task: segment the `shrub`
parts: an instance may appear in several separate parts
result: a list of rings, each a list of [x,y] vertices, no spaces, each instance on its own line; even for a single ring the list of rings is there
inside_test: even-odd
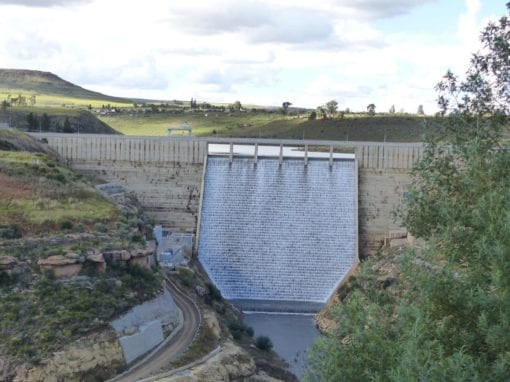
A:
[[[67,220],[60,222],[60,228],[63,230],[69,230],[73,228],[73,223],[71,221]]]
[[[143,236],[139,233],[136,233],[131,236],[131,241],[135,243],[143,243],[145,240]]]
[[[208,289],[209,294],[213,300],[220,301],[224,300],[223,299],[223,298],[220,291],[215,285],[211,283],[207,283],[206,285]]]
[[[233,338],[237,340],[241,338],[242,334],[245,333],[249,336],[252,337],[254,333],[254,331],[252,327],[247,326],[244,322],[240,321],[233,321],[228,324],[229,331],[230,331],[233,337]]]
[[[195,281],[195,274],[190,270],[183,268],[179,268],[178,270],[178,274],[181,281],[183,285],[187,287],[191,287],[194,285]]]
[[[0,150],[9,151],[18,151],[18,149],[15,145],[8,141],[4,140],[0,140]]]
[[[7,239],[14,239],[21,238],[22,236],[21,232],[18,226],[14,224],[10,224],[12,225],[4,226],[0,226],[0,238]]]
[[[258,336],[256,339],[255,344],[257,348],[264,351],[268,351],[272,349],[273,345],[272,342],[269,337],[265,336]]]
[[[96,223],[95,225],[95,229],[97,232],[101,232],[103,233],[107,231],[107,226],[103,223]]]

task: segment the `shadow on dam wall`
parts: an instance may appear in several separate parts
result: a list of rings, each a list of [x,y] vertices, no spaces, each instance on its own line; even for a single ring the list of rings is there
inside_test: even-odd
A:
[[[392,213],[395,206],[405,200],[406,187],[411,183],[410,172],[414,164],[423,154],[423,144],[417,143],[315,141],[219,138],[185,138],[120,136],[106,135],[46,133],[30,133],[37,139],[45,139],[50,147],[56,151],[64,161],[76,170],[104,181],[116,183],[135,193],[146,211],[157,223],[162,224],[169,230],[179,232],[196,232],[204,162],[210,144],[244,144],[302,146],[307,144],[311,147],[321,145],[354,150],[356,158],[358,175],[358,199],[359,253],[362,258],[375,253],[390,231],[401,230],[399,222],[394,220]]]
[[[198,244],[198,259],[225,298],[235,301],[245,310],[280,311],[317,311],[328,299],[357,260],[357,174],[355,159],[333,160],[309,159],[306,165],[303,159],[279,159],[261,158],[255,164],[251,158],[234,157],[232,161],[225,157],[209,156],[205,172]]]

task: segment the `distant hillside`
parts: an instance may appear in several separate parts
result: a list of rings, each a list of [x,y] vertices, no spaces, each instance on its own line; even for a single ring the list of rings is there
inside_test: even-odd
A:
[[[47,154],[51,157],[57,157],[57,154],[50,149],[47,145],[42,143],[25,133],[15,129],[0,129],[0,151],[24,151],[34,153],[40,153]]]
[[[87,110],[63,108],[56,107],[50,108],[22,107],[18,107],[4,112],[0,109],[0,122],[4,121],[8,123],[13,127],[27,131],[37,131],[41,129],[44,131],[56,132],[79,133],[108,134],[120,134]],[[66,119],[69,125],[66,128]],[[45,122],[42,121],[46,118]]]
[[[33,70],[15,69],[0,69],[0,88],[4,91],[12,91],[12,97],[16,96],[20,92],[28,92],[38,94],[50,95],[89,100],[122,103],[132,103],[131,99],[109,96],[101,93],[88,90],[62,79],[53,73]]]

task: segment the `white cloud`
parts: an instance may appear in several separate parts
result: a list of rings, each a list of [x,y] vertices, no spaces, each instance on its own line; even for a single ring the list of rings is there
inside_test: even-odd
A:
[[[75,5],[73,4],[86,3],[93,1],[91,0],[0,0],[0,5],[4,4],[5,5],[15,5],[31,7],[45,7],[62,6]]]
[[[412,22],[402,23],[407,29],[389,33],[381,25],[380,20],[392,18],[397,24],[413,14],[412,10],[432,4],[452,4],[447,0],[290,0],[271,1],[267,0],[196,0],[192,2],[153,0],[146,4],[128,0],[41,0],[0,0],[0,67],[30,68],[50,71],[78,84],[117,95],[167,99],[196,97],[201,100],[233,102],[237,98],[244,103],[279,104],[287,99],[297,106],[316,106],[334,97],[345,107],[364,109],[368,99],[377,104],[379,110],[386,110],[392,104],[414,111],[420,103],[430,112],[434,106],[434,85],[448,67],[462,73],[481,25],[479,0],[466,0],[466,8],[462,15],[454,15],[458,20],[458,35],[441,35],[441,28],[432,22],[429,31],[412,30]]]
[[[480,30],[478,15],[481,7],[480,0],[465,0],[465,4],[466,8],[465,12],[459,16],[458,26],[458,30],[457,32],[459,40],[468,48],[472,48],[474,50],[478,45],[478,37]]]

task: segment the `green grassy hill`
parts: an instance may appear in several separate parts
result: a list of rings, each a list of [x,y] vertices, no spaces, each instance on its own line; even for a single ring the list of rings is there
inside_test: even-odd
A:
[[[125,98],[108,96],[98,92],[90,91],[65,80],[52,73],[32,70],[12,69],[0,69],[0,100],[5,99],[10,94],[12,98],[16,98],[19,94],[28,98],[35,94],[37,104],[46,106],[67,104],[86,105],[92,104],[92,106],[102,103],[109,103],[116,106],[121,105],[131,105],[133,100]]]
[[[341,118],[308,120],[306,113],[300,117],[288,116],[275,112],[258,112],[214,113],[195,112],[191,113],[166,113],[136,114],[124,113],[107,116],[100,116],[101,120],[122,134],[131,135],[166,136],[168,127],[177,127],[184,121],[188,122],[193,129],[193,135],[200,136],[273,138],[290,139],[349,140],[369,141],[420,142],[425,135],[434,133],[435,129],[431,119],[427,117],[408,115],[381,115],[371,116],[360,114],[349,114]]]

